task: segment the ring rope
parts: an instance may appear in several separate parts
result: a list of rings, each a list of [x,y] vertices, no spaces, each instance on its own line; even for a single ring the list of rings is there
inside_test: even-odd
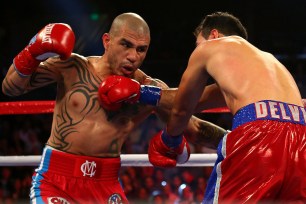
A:
[[[38,114],[53,113],[54,108],[55,104],[55,101],[48,100],[50,101],[24,101],[4,102],[0,102],[0,115],[23,114]],[[219,107],[221,108],[216,108],[204,110],[201,112],[206,113],[225,113],[230,111],[227,107]]]
[[[36,114],[53,113],[54,108],[55,104],[55,101],[54,101],[48,100],[50,101],[24,101],[4,102],[0,102],[0,115],[17,114]],[[228,108],[229,107],[218,107],[220,108],[215,108],[204,110],[203,109],[202,113],[226,113],[230,112]],[[302,99],[304,106],[305,108],[306,106],[306,99]]]
[[[36,155],[31,155],[27,156],[0,156],[0,166],[35,166],[39,165],[40,160],[42,156]],[[191,154],[189,159],[186,163],[182,164],[177,164],[178,167],[194,167],[209,166],[213,166],[217,158],[217,154],[208,154],[204,153],[206,154]],[[137,167],[152,166],[148,159],[148,155],[146,154],[121,154],[121,166],[132,166]]]
[[[55,104],[55,101],[15,101],[13,102],[0,102],[0,115],[20,114],[36,114],[53,113],[54,108]]]

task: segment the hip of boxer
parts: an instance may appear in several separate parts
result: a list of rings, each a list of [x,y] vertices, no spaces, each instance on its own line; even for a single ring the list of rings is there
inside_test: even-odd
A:
[[[207,186],[203,203],[214,203],[223,202],[227,203],[290,202],[298,203],[306,200],[306,138],[305,109],[304,107],[277,101],[263,100],[248,105],[242,108],[234,115],[232,131],[227,134],[222,140],[219,145],[217,151],[218,156],[212,173]]]
[[[32,203],[54,203],[58,202],[67,203],[80,203],[84,202],[89,203],[110,203],[115,201],[118,203],[128,203],[127,199],[124,193],[118,178],[119,171],[121,164],[120,157],[114,158],[101,158],[70,154],[56,150],[52,147],[46,146],[44,149],[40,164],[33,176],[30,196]]]

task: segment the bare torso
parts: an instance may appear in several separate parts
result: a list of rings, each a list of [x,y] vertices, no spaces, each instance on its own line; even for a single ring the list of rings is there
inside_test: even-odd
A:
[[[230,37],[224,37],[201,42],[191,55],[186,69],[182,77],[172,110],[171,119],[167,125],[168,134],[176,135],[180,134],[186,126],[190,117],[196,109],[214,107],[210,104],[222,104],[226,105],[234,115],[238,110],[247,105],[262,100],[275,100],[303,106],[300,93],[296,84],[293,78],[286,68],[275,58],[270,54],[260,50],[241,38],[236,36]],[[215,81],[218,86],[205,86],[210,75]],[[199,99],[202,104],[198,105]]]
[[[124,106],[119,112],[108,112],[100,107],[97,93],[100,82],[108,75],[101,68],[101,64],[96,62],[100,57],[83,58],[85,57],[75,56],[73,62],[62,64],[66,67],[58,67],[63,77],[58,82],[56,105],[54,111],[52,128],[50,137],[47,144],[59,150],[75,154],[102,157],[115,157],[120,155],[123,143],[135,127],[147,117],[151,113],[152,109],[147,107],[136,105]]]

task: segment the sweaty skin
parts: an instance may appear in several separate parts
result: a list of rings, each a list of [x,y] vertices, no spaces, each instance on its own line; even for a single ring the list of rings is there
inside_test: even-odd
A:
[[[208,79],[209,75],[215,80],[219,89],[215,89],[215,95],[221,96],[213,98],[218,103],[225,99],[226,104],[233,115],[242,107],[248,104],[263,100],[275,100],[303,106],[301,96],[297,86],[293,78],[286,68],[271,54],[260,50],[252,45],[241,37],[235,36],[222,37],[215,39],[211,38],[207,40],[199,34],[197,40],[197,46],[191,55],[186,69],[182,77],[174,103],[171,118],[167,126],[168,133],[172,135],[177,135],[182,133],[195,109],[203,106],[197,106],[200,97],[207,98],[202,93]]]
[[[2,91],[7,95],[14,96],[18,96],[53,83],[57,83],[57,91],[56,102],[54,110],[52,127],[50,136],[47,142],[49,146],[62,151],[79,155],[83,155],[99,157],[118,157],[121,153],[121,149],[124,142],[131,132],[153,112],[159,115],[162,120],[167,121],[176,91],[176,89],[168,89],[163,95],[159,107],[155,107],[136,104],[134,105],[126,105],[117,112],[109,112],[105,110],[99,105],[98,96],[98,88],[103,79],[110,75],[120,75],[132,78],[143,84],[148,84],[168,88],[166,84],[159,80],[149,77],[145,73],[138,69],[141,65],[146,56],[150,41],[150,33],[149,28],[146,23],[142,18],[135,14],[128,13],[120,16],[119,18],[115,19],[109,32],[102,36],[103,45],[105,49],[105,53],[101,56],[94,56],[86,57],[73,53],[68,59],[64,61],[57,57],[50,58],[39,65],[34,73],[29,77],[21,77],[16,73],[12,63],[2,84]],[[205,145],[208,141],[208,146],[215,147],[226,130],[216,126],[209,126],[211,124],[193,117],[186,131],[191,134],[197,135],[198,141],[202,141]],[[207,126],[214,129],[209,131],[197,130]],[[217,139],[209,141],[210,137],[216,137]]]

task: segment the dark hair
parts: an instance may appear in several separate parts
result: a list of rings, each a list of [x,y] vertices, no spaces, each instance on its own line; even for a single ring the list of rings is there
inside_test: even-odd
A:
[[[242,24],[238,18],[231,14],[227,12],[216,12],[209,15],[206,15],[205,17],[196,28],[193,35],[197,36],[201,33],[204,38],[208,38],[211,31],[211,30],[216,29],[221,33],[225,35],[226,36],[233,35],[237,35],[247,40],[248,36],[246,29]]]

